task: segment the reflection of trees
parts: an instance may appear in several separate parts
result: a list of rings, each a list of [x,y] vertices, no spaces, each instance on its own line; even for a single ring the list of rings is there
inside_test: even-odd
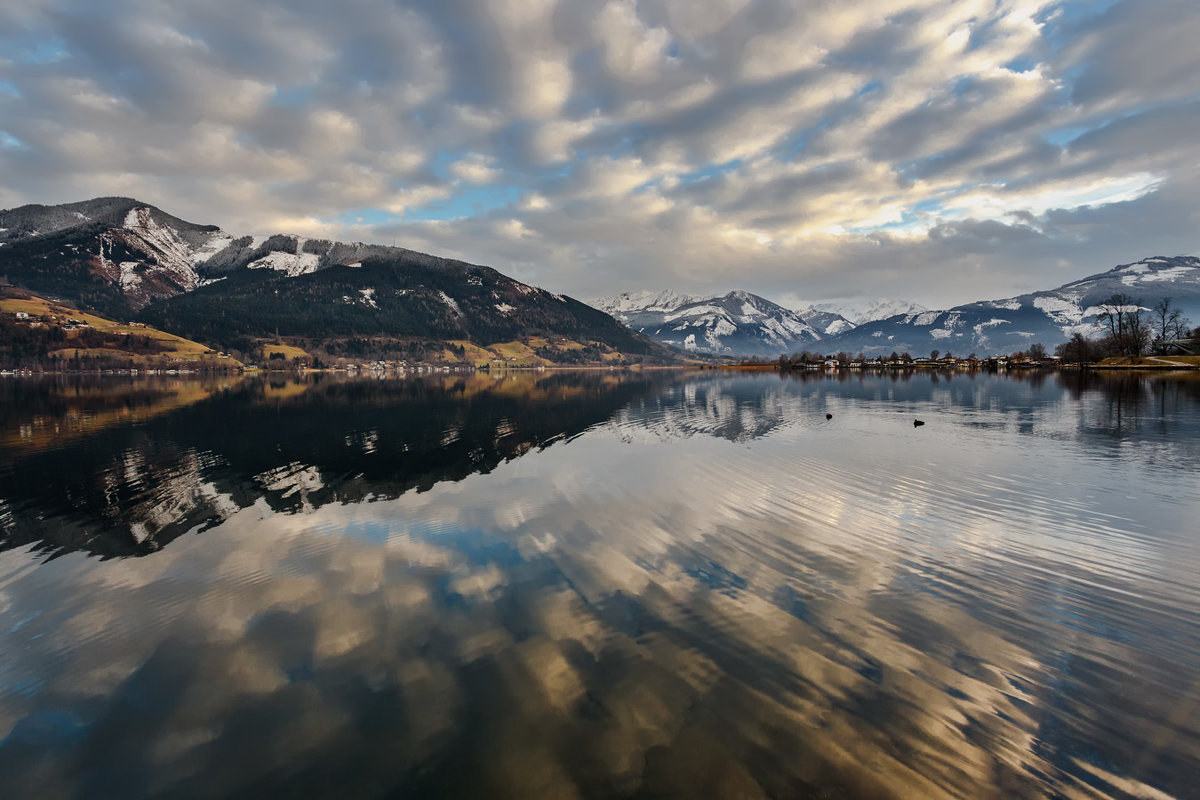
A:
[[[1114,434],[1121,434],[1136,430],[1151,420],[1160,425],[1169,417],[1180,414],[1188,415],[1200,400],[1200,376],[1184,375],[1143,374],[1130,371],[1072,371],[1060,373],[1059,382],[1074,400],[1081,401],[1087,400],[1093,425]]]

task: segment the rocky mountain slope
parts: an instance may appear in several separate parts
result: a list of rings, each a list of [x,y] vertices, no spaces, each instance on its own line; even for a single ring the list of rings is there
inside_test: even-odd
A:
[[[92,308],[119,319],[136,318],[222,348],[248,351],[263,337],[354,340],[355,355],[369,355],[380,339],[458,341],[482,344],[539,339],[549,360],[610,360],[615,352],[658,361],[675,358],[666,348],[625,328],[607,315],[573,299],[520,283],[490,268],[437,257],[401,248],[311,239],[291,235],[235,236],[216,227],[192,224],[131,198],[101,198],[58,206],[28,206],[0,212],[0,274],[15,285]]]
[[[721,297],[700,298],[668,292],[658,293],[649,292],[627,293],[594,301],[594,305],[625,323],[631,328],[660,342],[686,350],[719,355],[772,357],[808,347],[821,335],[796,312],[744,291],[733,291]]]
[[[1200,257],[1180,256],[1176,257],[1153,257],[1117,267],[1052,289],[999,300],[981,301],[957,306],[947,310],[903,313],[861,325],[846,333],[822,340],[823,350],[863,351],[869,355],[908,351],[914,355],[925,355],[933,349],[964,356],[974,352],[980,356],[1022,351],[1035,341],[1050,349],[1078,331],[1089,337],[1100,335],[1099,304],[1116,293],[1125,293],[1147,309],[1168,297],[1196,324],[1200,321]]]

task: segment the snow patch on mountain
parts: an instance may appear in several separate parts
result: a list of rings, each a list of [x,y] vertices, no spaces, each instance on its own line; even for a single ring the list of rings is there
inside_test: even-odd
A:
[[[144,263],[146,277],[164,278],[189,291],[199,286],[199,278],[194,268],[191,249],[174,229],[158,223],[149,207],[136,207],[129,210],[124,218],[123,231],[114,230],[109,232],[110,242],[118,242],[132,250],[144,253],[148,257]],[[140,284],[141,280],[130,284],[131,288]]]
[[[1190,276],[1194,276],[1198,270],[1194,267],[1182,266],[1177,266],[1141,276],[1141,280],[1147,282],[1152,282],[1173,281]]]
[[[824,329],[823,333],[828,336],[836,335],[852,329],[856,326],[844,319],[840,319],[832,322]]]
[[[138,287],[141,283],[141,278],[137,273],[137,269],[141,266],[141,262],[130,262],[126,261],[119,264],[119,280],[123,291],[128,292]]]
[[[462,316],[462,311],[458,303],[444,291],[438,291],[439,298],[458,316]]]
[[[201,245],[191,253],[190,259],[193,266],[199,266],[229,246],[234,241],[234,237],[222,231],[218,231],[213,234]]]
[[[318,269],[320,261],[319,255],[312,253],[295,253],[272,251],[266,255],[247,264],[247,269],[270,269],[284,273],[289,277],[295,277],[314,272]]]

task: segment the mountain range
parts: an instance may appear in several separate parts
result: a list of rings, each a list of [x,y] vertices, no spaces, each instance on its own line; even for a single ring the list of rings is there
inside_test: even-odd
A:
[[[793,310],[743,290],[705,298],[673,292],[629,292],[595,301],[593,305],[521,283],[493,269],[396,247],[331,241],[284,234],[264,236],[234,235],[215,226],[190,223],[132,198],[110,197],[55,206],[30,205],[0,212],[0,281],[122,320],[136,320],[242,357],[265,358],[267,341],[335,361],[390,357],[481,363],[499,358],[528,364],[674,362],[680,353],[767,357],[806,350],[884,355],[894,352],[992,355],[1024,350],[1036,342],[1050,348],[1077,333],[1099,335],[1100,304],[1115,293],[1125,293],[1147,309],[1167,297],[1193,321],[1200,321],[1200,259],[1191,256],[1153,257],[1109,269],[1053,289],[933,310],[902,300],[876,299],[864,305],[824,302]]]
[[[635,330],[667,345],[693,352],[727,356],[777,357],[781,354],[816,348],[814,344],[847,333],[864,324],[898,315],[923,312],[925,307],[910,302],[876,298],[863,304],[843,303],[811,304],[799,310],[793,310],[746,291],[736,290],[720,296],[702,297],[667,291],[628,292],[591,301],[594,306],[605,311]]]
[[[1040,343],[1049,349],[1078,332],[1090,338],[1101,334],[1100,304],[1115,294],[1126,294],[1146,310],[1168,297],[1195,325],[1200,321],[1200,258],[1190,256],[1154,257],[1122,265],[1052,289],[996,300],[978,301],[946,309],[903,313],[865,323],[822,342],[823,351],[863,352],[870,356],[906,351],[919,356],[936,349],[964,356],[974,352],[979,355],[1004,354],[1025,350],[1033,343]]]
[[[667,344],[716,354],[773,357],[806,349],[828,353],[843,351],[873,356],[901,352],[922,355],[937,350],[965,356],[973,352],[981,356],[1025,351],[1034,342],[1051,349],[1077,332],[1092,338],[1101,335],[1100,303],[1121,292],[1148,310],[1167,297],[1195,324],[1200,321],[1200,258],[1190,256],[1156,257],[1118,266],[1056,288],[997,300],[978,301],[942,310],[930,310],[911,302],[877,299],[860,306],[822,302],[795,312],[749,292],[738,291],[707,299],[670,292],[627,293],[597,301],[596,305],[637,330]]]
[[[595,305],[637,331],[663,343],[688,351],[734,356],[747,355],[774,357],[820,340],[822,335],[797,312],[783,307],[761,297],[744,291],[733,291],[720,297],[702,298],[668,292],[645,292],[627,293],[594,301]]]
[[[0,212],[0,276],[21,287],[121,319],[135,319],[227,351],[254,354],[264,340],[289,341],[330,358],[388,356],[424,358],[469,357],[483,348],[511,342],[536,363],[572,362],[674,361],[676,354],[579,301],[521,283],[493,269],[395,247],[312,239],[291,235],[237,236],[215,226],[192,224],[132,198],[110,197],[56,206],[31,205]]]

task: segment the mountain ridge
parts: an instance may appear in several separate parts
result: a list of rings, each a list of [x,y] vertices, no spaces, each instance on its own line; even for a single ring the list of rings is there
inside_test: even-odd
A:
[[[674,361],[675,353],[577,300],[524,284],[491,268],[396,247],[308,238],[289,234],[238,237],[215,226],[190,223],[132,198],[107,197],[57,206],[31,205],[0,211],[0,275],[26,289],[104,312],[116,319],[137,319],[223,349],[251,353],[267,338],[291,337],[321,346],[328,337],[338,340],[331,349],[347,358],[429,352],[429,346],[453,341],[485,345],[536,340],[536,363],[614,363],[632,360]]]
[[[743,290],[733,290],[722,296],[698,297],[670,292],[629,292],[593,301],[597,308],[610,314],[633,329],[662,343],[688,351],[718,355],[736,356],[749,355],[774,357],[817,341],[821,335],[796,312]]]

